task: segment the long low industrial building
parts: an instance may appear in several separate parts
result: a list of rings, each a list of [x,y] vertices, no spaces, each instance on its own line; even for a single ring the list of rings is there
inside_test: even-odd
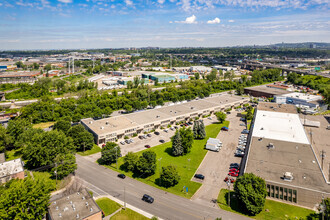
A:
[[[227,94],[222,93],[214,96],[202,99],[190,101],[185,101],[178,104],[171,104],[168,106],[147,110],[141,111],[134,113],[117,116],[98,120],[95,120],[91,118],[82,119],[81,122],[94,136],[96,144],[101,145],[109,141],[114,141],[125,137],[126,136],[132,136],[136,134],[139,134],[170,125],[172,125],[178,122],[187,120],[202,116],[211,114],[217,111],[221,111],[231,107],[237,106],[249,102],[249,98]]]
[[[303,127],[295,106],[291,105],[270,103],[259,103],[250,132],[247,156],[245,159],[244,173],[253,173],[265,179],[267,189],[268,197],[295,204],[311,208],[315,208],[322,200],[323,195],[326,198],[330,196],[330,187],[325,175],[315,154],[318,154],[314,150]]]

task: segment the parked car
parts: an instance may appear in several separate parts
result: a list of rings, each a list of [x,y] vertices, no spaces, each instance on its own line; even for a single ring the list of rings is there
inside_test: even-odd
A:
[[[144,136],[140,135],[139,137],[140,139],[144,139]]]
[[[164,143],[166,142],[162,139],[158,141],[162,142],[160,143]]]
[[[240,117],[240,121],[245,121],[246,119],[242,117],[241,119]]]
[[[146,194],[144,194],[142,198],[142,200],[149,203],[153,203],[154,202],[154,198],[153,198],[150,196]]]
[[[129,141],[131,140],[127,139],[124,141],[128,144],[131,142]]]
[[[125,179],[126,178],[125,174],[118,174],[117,176],[122,179]]]
[[[229,111],[227,112],[225,113],[227,114],[231,114],[231,112]]]
[[[235,168],[232,168],[228,171],[231,172],[239,172],[239,170]]]
[[[145,145],[145,148],[150,148],[150,145]]]
[[[178,127],[176,126],[173,127],[176,129],[178,129]]]
[[[239,169],[239,165],[230,165],[230,167],[228,168],[233,169],[231,168]]]
[[[205,176],[204,178],[204,175],[200,174],[195,174],[194,177],[198,179],[204,180]]]
[[[236,163],[231,163],[230,166],[238,166],[239,168],[240,164]]]
[[[171,127],[170,128],[172,131],[176,129],[172,127]]]
[[[245,129],[242,131],[242,134],[248,134],[249,132],[249,130]]]
[[[245,124],[243,123],[241,123],[240,126],[245,126]]]
[[[121,141],[120,144],[125,145],[125,142],[123,141]]]
[[[238,173],[236,172],[229,172],[228,175],[230,176],[237,177],[238,175]]]
[[[147,137],[151,137],[153,136],[149,133],[148,135],[147,133]]]
[[[189,125],[193,125],[193,123],[192,122],[188,122]]]
[[[207,118],[210,120],[212,120],[212,118],[210,117]]]
[[[168,132],[168,129],[164,129],[164,132]]]
[[[225,126],[221,128],[221,130],[226,131],[230,130],[228,128],[228,127]]]
[[[234,183],[236,180],[235,179],[230,177],[226,177],[224,180],[225,182],[230,181],[230,183]]]
[[[157,131],[154,132],[155,135],[159,135],[160,133]]]
[[[134,143],[133,139],[129,139],[130,141],[130,143]]]

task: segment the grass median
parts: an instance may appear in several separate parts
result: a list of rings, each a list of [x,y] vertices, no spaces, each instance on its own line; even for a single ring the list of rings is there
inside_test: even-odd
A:
[[[92,149],[84,151],[85,152],[78,152],[76,153],[82,156],[86,156],[91,155],[96,153],[101,152],[101,148],[95,144],[94,144],[92,148]]]
[[[245,214],[245,213],[234,194],[234,191],[230,191],[230,208],[228,205],[228,190],[222,188],[218,196],[218,204],[221,209],[232,212],[250,217],[256,219],[261,220],[270,219],[268,220],[275,219],[281,220],[292,219],[307,219],[307,217],[313,215],[315,212],[311,210],[300,207],[287,204],[267,199],[265,205],[263,209],[260,213],[255,216],[250,216]]]
[[[120,207],[121,209],[121,205],[109,199],[109,198],[104,197],[96,200],[96,202],[100,208],[101,208],[105,215],[106,216],[107,216],[113,213],[119,209]]]
[[[201,183],[190,181],[200,164],[203,160],[207,152],[204,148],[207,141],[209,137],[216,138],[222,127],[227,126],[228,128],[229,122],[227,121],[222,124],[217,123],[209,125],[205,127],[206,133],[206,138],[202,140],[195,140],[192,147],[191,152],[183,156],[175,157],[171,155],[171,141],[136,153],[139,157],[145,151],[154,151],[157,156],[157,168],[155,174],[144,179],[143,176],[136,176],[131,172],[125,172],[125,170],[122,166],[124,163],[123,157],[118,160],[118,164],[119,170],[116,169],[116,164],[108,165],[104,165],[107,167],[124,174],[128,176],[150,185],[180,196],[191,198],[194,193],[198,190],[201,185]],[[176,186],[168,188],[161,187],[157,184],[159,180],[161,167],[167,166],[172,165],[176,167],[179,174],[181,178],[179,182]],[[188,192],[185,191],[188,187]],[[182,189],[185,187],[185,190]]]

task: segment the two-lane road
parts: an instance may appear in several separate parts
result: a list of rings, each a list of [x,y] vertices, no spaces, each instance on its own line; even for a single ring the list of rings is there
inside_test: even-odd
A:
[[[147,212],[164,219],[187,219],[191,220],[196,219],[214,219],[221,216],[224,219],[248,219],[243,216],[224,211],[218,208],[216,204],[208,203],[203,203],[189,200],[161,190],[138,181],[130,178],[120,179],[117,176],[118,173],[92,162],[79,155],[76,155],[78,165],[77,176],[90,184],[107,193],[123,201],[124,201],[124,197],[127,203]],[[153,204],[149,204],[141,200],[142,196],[146,193],[155,198],[155,202]],[[125,189],[125,196],[124,193],[124,187]]]

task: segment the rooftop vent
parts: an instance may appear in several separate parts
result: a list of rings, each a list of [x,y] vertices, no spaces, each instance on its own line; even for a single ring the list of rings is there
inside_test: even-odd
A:
[[[283,180],[288,181],[292,181],[293,179],[293,174],[290,172],[285,172],[283,178]]]
[[[59,209],[57,205],[56,208],[57,211]]]
[[[102,126],[99,128],[102,130],[105,128]]]
[[[94,121],[90,121],[89,124],[92,124],[93,122]]]
[[[90,208],[90,212],[93,212],[93,208]]]
[[[109,123],[107,120],[105,124],[108,125]]]
[[[79,218],[79,214],[77,214],[76,216],[77,220]]]
[[[64,207],[63,212],[64,210],[64,212],[68,210],[68,207]]]
[[[83,195],[82,200],[85,200],[85,197]]]
[[[60,212],[59,215],[60,219],[62,216],[62,214]]]
[[[88,206],[88,202],[86,202],[85,205]]]
[[[273,143],[269,143],[268,148],[269,149],[274,149],[275,147]]]
[[[69,196],[68,195],[67,200],[69,200]]]
[[[56,204],[56,201],[54,201],[53,204]]]
[[[80,195],[79,191],[78,193],[77,191],[77,195]]]

